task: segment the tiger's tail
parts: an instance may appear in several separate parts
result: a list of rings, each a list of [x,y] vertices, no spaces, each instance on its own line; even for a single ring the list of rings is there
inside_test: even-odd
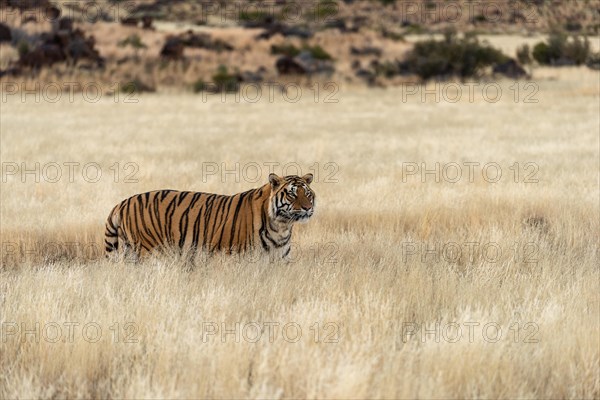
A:
[[[119,219],[117,211],[118,206],[111,211],[106,222],[105,231],[105,253],[107,258],[111,258],[111,254],[119,249],[118,237]]]

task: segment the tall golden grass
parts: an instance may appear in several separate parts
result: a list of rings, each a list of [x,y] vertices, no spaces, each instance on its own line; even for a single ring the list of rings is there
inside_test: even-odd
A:
[[[403,102],[401,89],[367,90],[340,88],[334,104],[306,89],[298,103],[264,99],[254,104],[179,94],[140,95],[136,104],[104,97],[94,104],[65,96],[56,104],[14,94],[2,103],[0,156],[2,160],[0,303],[0,398],[599,398],[600,390],[598,258],[599,233],[598,72],[575,68],[560,70],[558,80],[537,80],[536,103],[524,103],[523,81],[519,101],[514,102],[513,82],[498,82],[504,93],[497,103],[486,102],[477,90],[472,104],[465,93],[457,103],[411,95]],[[159,256],[133,263],[109,263],[94,251],[102,248],[103,223],[112,206],[127,196],[147,190],[164,188],[233,193],[266,183],[267,162],[296,163],[306,172],[320,172],[313,186],[318,198],[315,217],[295,230],[293,263],[215,255],[191,264],[180,257]],[[214,165],[230,168],[239,163],[248,176],[207,174]],[[413,167],[433,169],[438,162],[441,175],[411,173]],[[252,181],[250,162],[262,166],[259,182]],[[452,163],[461,166],[463,176],[455,184]],[[65,162],[79,163],[70,179]],[[467,174],[469,162],[476,163],[472,182]],[[499,168],[503,172],[498,182],[492,183]]]

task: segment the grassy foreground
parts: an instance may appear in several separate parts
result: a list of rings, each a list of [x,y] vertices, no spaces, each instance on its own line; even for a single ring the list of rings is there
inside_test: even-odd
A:
[[[535,103],[525,103],[523,81],[517,103],[510,82],[499,82],[504,93],[497,103],[486,102],[477,90],[471,104],[466,91],[457,103],[412,95],[403,103],[401,90],[339,90],[336,103],[325,103],[322,91],[317,103],[308,88],[298,103],[263,99],[255,104],[172,94],[146,95],[133,104],[106,98],[91,104],[76,96],[72,104],[66,96],[56,103],[12,96],[2,106],[0,154],[2,158],[0,304],[0,398],[102,397],[169,398],[461,398],[465,397],[540,398],[596,398],[600,396],[599,307],[598,74],[584,69],[563,69],[559,80],[539,80]],[[300,165],[303,173],[316,172],[317,209],[314,218],[294,231],[295,257],[291,264],[217,256],[191,266],[178,258],[158,257],[137,264],[105,262],[101,255],[103,223],[112,206],[130,194],[161,188],[233,193],[266,183],[269,162]]]

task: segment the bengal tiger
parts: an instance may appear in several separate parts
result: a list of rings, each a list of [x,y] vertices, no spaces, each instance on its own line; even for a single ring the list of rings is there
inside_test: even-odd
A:
[[[121,246],[124,255],[137,259],[142,255],[159,249],[174,248],[192,255],[199,250],[209,253],[217,251],[231,252],[262,251],[289,260],[293,223],[305,222],[313,215],[315,208],[315,194],[309,185],[313,182],[313,174],[308,174],[301,177],[294,175],[282,177],[272,173],[268,178],[269,182],[261,187],[233,195],[223,195],[200,192],[161,190],[138,194],[122,201],[113,208],[107,219],[105,233],[105,249],[108,259],[117,256]]]

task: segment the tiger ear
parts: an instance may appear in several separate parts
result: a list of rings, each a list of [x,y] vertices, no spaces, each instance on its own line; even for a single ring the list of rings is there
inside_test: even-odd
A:
[[[310,173],[303,176],[302,178],[309,186],[312,183],[313,179],[313,174]]]
[[[277,188],[282,182],[282,178],[281,178],[277,175],[274,173],[270,173],[269,176],[269,181],[273,189]]]

